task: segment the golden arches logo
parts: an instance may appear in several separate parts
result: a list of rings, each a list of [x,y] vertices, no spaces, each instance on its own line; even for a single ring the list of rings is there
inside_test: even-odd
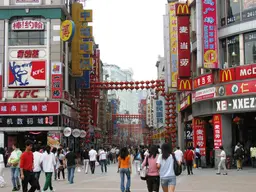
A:
[[[194,125],[203,125],[204,123],[204,121],[200,119],[196,118],[198,119],[193,119]]]
[[[215,115],[214,117],[214,121],[217,122],[220,120],[218,115]]]
[[[188,89],[186,90],[191,90],[191,84],[189,80],[181,80],[179,86],[179,90],[183,90]]]
[[[232,74],[230,70],[222,70],[222,76],[221,80],[222,82],[225,81],[232,81]]]
[[[179,16],[184,15],[189,15],[190,13],[189,8],[187,4],[177,4],[176,7],[176,15],[178,16],[181,15]]]

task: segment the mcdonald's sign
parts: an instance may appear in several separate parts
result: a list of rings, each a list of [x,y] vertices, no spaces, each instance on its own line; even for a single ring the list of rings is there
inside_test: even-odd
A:
[[[220,82],[225,82],[234,81],[235,79],[235,68],[232,68],[228,69],[220,70],[220,76],[219,74],[220,80]]]
[[[214,115],[214,120],[213,118],[214,122],[218,122],[220,119],[219,115]]]
[[[177,3],[175,6],[176,10],[176,16],[186,16],[190,15],[190,13],[188,5],[186,4]]]
[[[204,120],[198,118],[194,118],[193,120],[193,124],[196,125],[204,125]]]
[[[177,83],[178,81],[178,87],[177,85],[178,91],[188,91],[192,90],[192,79],[178,79]]]

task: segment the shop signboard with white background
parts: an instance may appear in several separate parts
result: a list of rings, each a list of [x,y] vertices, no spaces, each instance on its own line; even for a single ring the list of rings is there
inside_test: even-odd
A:
[[[216,87],[209,87],[211,88],[207,88],[196,91],[192,93],[192,103],[205,100],[215,98],[216,96]]]
[[[43,89],[12,89],[6,90],[4,91],[8,93],[6,95],[8,99],[16,100],[27,99],[41,99],[47,97],[46,93],[46,89],[42,88]]]
[[[22,5],[20,6],[29,5],[41,5],[42,4],[42,0],[15,0],[15,5]]]

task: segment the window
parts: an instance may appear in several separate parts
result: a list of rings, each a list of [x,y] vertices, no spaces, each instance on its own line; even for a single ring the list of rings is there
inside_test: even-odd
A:
[[[239,40],[239,36],[234,36],[227,38],[228,54],[228,66],[231,67],[239,66],[240,64],[240,57]]]
[[[256,63],[256,32],[250,32],[252,33],[248,33],[244,34],[244,48],[245,60],[245,64],[252,64]]]
[[[227,24],[230,24],[235,22],[240,21],[240,0],[227,0],[226,4],[227,12]]]
[[[226,15],[225,6],[226,8],[225,4],[225,0],[220,0],[218,5],[220,6],[218,6],[220,11],[218,12],[220,12],[219,16],[220,16],[219,20],[219,24],[222,26],[226,25]]]
[[[224,40],[220,40],[220,45],[219,43],[220,49],[220,54],[219,52],[220,56],[220,61],[223,68],[228,68],[227,61],[227,52],[226,39],[222,39]]]
[[[246,20],[251,18],[255,18],[256,16],[256,0],[244,0],[242,1],[243,15],[242,13],[243,20]]]
[[[46,32],[45,27],[44,25],[44,30],[12,30],[12,23],[16,21],[28,20],[39,21],[43,21],[45,26],[45,21],[43,18],[39,17],[25,17],[27,18],[21,17],[14,17],[10,20],[9,27],[9,44],[10,46],[27,45],[46,45]]]

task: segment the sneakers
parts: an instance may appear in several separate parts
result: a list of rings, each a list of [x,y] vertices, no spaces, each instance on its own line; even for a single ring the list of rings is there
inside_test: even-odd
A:
[[[14,191],[18,191],[19,190],[15,187],[11,190],[14,192]]]
[[[21,188],[20,184],[19,186],[18,184],[17,190],[19,191]]]

